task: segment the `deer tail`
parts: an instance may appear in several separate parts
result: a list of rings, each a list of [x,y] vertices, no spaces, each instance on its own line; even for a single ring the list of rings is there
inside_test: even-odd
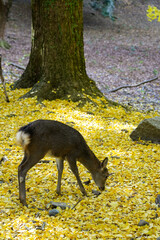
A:
[[[21,146],[25,149],[26,147],[30,142],[30,135],[29,134],[24,132],[23,130],[19,130],[16,135],[16,138],[17,144]]]

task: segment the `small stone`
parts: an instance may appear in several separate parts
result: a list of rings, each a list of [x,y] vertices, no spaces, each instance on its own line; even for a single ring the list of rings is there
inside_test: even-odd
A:
[[[51,207],[55,208],[59,207],[63,210],[65,210],[67,208],[71,208],[71,206],[63,202],[54,202],[52,201],[49,203]]]
[[[142,226],[149,225],[149,223],[148,222],[144,220],[140,220],[140,223],[139,221],[138,226]]]
[[[60,213],[59,212],[57,209],[56,209],[51,209],[53,210],[49,210],[49,216],[55,216]]]
[[[159,208],[160,206],[160,195],[157,195],[156,200],[155,198],[155,202],[158,206]]]

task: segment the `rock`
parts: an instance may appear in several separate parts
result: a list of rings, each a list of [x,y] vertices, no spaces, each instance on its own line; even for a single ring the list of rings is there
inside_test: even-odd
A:
[[[157,195],[156,200],[155,198],[155,202],[158,206],[159,208],[160,206],[160,195]]]
[[[60,213],[59,212],[57,209],[56,209],[53,209],[49,210],[49,216],[55,216]]]
[[[159,237],[155,240],[160,240],[160,237]]]
[[[130,134],[131,139],[135,141],[139,140],[139,138],[143,140],[150,141],[154,142],[152,143],[156,143],[160,144],[160,117],[155,117],[153,118],[146,119],[142,121],[141,121],[137,128]]]
[[[51,201],[49,204],[52,208],[56,208],[59,207],[63,210],[65,210],[67,208],[71,208],[71,206],[63,202],[55,202]]]
[[[140,223],[139,221],[138,226],[142,226],[149,225],[149,223],[148,222],[144,220],[140,220]]]

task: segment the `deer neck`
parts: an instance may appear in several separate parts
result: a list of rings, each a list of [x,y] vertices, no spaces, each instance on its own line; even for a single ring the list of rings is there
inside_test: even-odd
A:
[[[91,174],[97,171],[100,167],[100,162],[93,152],[92,152],[90,149],[89,154],[86,155],[85,158],[81,159],[80,160],[81,163],[89,170]]]

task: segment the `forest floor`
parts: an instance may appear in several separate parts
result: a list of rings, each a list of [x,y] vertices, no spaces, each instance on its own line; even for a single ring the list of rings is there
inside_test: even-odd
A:
[[[145,111],[156,110],[160,113],[160,83],[159,79],[153,82],[144,84],[138,87],[130,88],[125,88],[110,94],[109,91],[118,87],[126,85],[134,85],[160,75],[160,23],[147,21],[146,12],[148,4],[153,4],[160,8],[160,4],[155,0],[149,0],[145,4],[141,1],[135,2],[131,0],[124,1],[117,1],[115,13],[117,20],[114,22],[107,18],[103,18],[99,13],[90,8],[87,1],[85,1],[84,8],[84,42],[86,65],[87,72],[90,77],[95,80],[97,85],[107,98],[119,102],[124,105],[128,105],[140,111]],[[31,43],[31,19],[30,2],[26,1],[14,0],[10,12],[6,30],[5,38],[12,47],[8,50],[0,49],[3,57],[3,62],[2,64],[4,76],[7,82],[12,82],[18,79],[24,70],[19,68],[19,66],[26,67],[29,59]]]
[[[30,240],[45,239],[63,240],[74,239],[98,240],[107,239],[111,240],[130,239],[160,239],[160,209],[159,205],[160,187],[160,177],[159,144],[141,141],[132,141],[130,134],[142,120],[158,116],[160,112],[160,87],[159,80],[133,88],[126,88],[113,93],[107,91],[123,85],[135,84],[159,75],[160,68],[159,59],[160,36],[158,33],[160,26],[157,22],[149,23],[145,17],[147,5],[140,4],[143,0],[116,0],[116,4],[126,1],[124,5],[117,6],[115,14],[118,18],[116,22],[103,18],[86,5],[84,9],[84,35],[86,64],[88,75],[94,79],[101,90],[108,98],[126,105],[131,105],[141,111],[158,110],[149,112],[127,111],[120,106],[109,106],[103,107],[100,103],[99,98],[95,99],[96,106],[89,103],[84,106],[77,107],[79,103],[63,100],[43,101],[43,104],[37,102],[36,98],[18,99],[28,91],[28,89],[21,89],[11,90],[8,83],[6,88],[11,102],[6,104],[3,92],[3,87],[0,83],[0,125],[2,130],[0,136],[0,239]],[[58,177],[55,158],[47,156],[28,172],[26,180],[26,191],[28,208],[24,207],[19,201],[17,174],[18,166],[22,160],[23,150],[15,144],[15,134],[19,127],[36,119],[53,119],[67,124],[78,130],[99,159],[103,159],[107,156],[109,160],[107,165],[110,175],[106,183],[106,189],[102,192],[97,191],[94,181],[90,180],[89,172],[83,165],[78,163],[79,173],[88,195],[87,197],[82,196],[78,187],[74,176],[65,160],[62,182],[62,195],[58,196],[55,191]],[[31,22],[30,3],[26,0],[14,0],[9,17],[5,38],[12,47],[8,50],[0,49],[3,56],[3,68],[4,76],[7,82],[12,82],[18,79],[24,70],[18,67],[25,68],[29,59],[31,43]],[[54,217],[49,216],[53,201],[60,203],[66,203],[72,207],[64,210],[58,208],[59,213]],[[137,1],[140,5],[130,4]]]

